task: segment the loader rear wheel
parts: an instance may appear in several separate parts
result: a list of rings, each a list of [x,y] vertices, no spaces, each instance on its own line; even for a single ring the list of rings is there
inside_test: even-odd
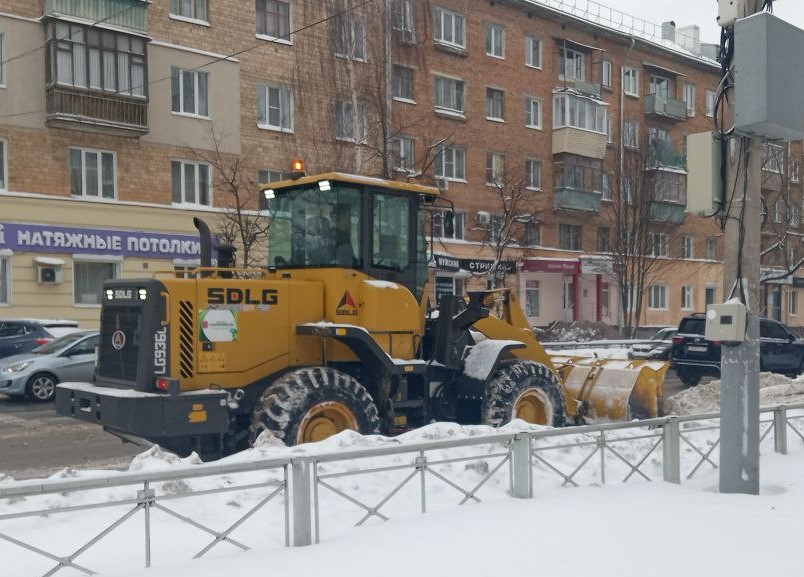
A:
[[[503,365],[488,384],[482,407],[482,423],[498,427],[505,424],[517,417],[529,423],[560,427],[566,425],[566,407],[563,389],[555,374],[544,365],[530,361],[512,361]]]
[[[288,445],[319,441],[347,429],[354,430],[362,434],[375,434],[380,432],[380,419],[376,405],[367,391],[357,380],[345,373],[325,367],[310,367],[296,370],[285,375],[272,384],[262,395],[253,412],[248,439],[252,445],[263,431],[268,431]]]

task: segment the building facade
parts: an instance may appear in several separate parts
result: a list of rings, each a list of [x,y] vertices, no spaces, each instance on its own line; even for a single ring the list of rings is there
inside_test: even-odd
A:
[[[305,158],[308,173],[338,170],[437,185],[455,206],[454,233],[447,239],[443,213],[432,215],[432,296],[503,285],[516,289],[533,325],[542,326],[561,319],[623,323],[621,301],[641,297],[622,294],[624,260],[635,237],[650,262],[640,325],[676,324],[682,315],[723,299],[723,240],[719,221],[686,213],[686,135],[711,130],[720,69],[689,28],[637,33],[554,9],[537,0],[390,0],[353,6],[342,0],[153,0],[103,0],[0,0],[0,316],[69,317],[95,326],[104,279],[179,270],[199,262],[192,216],[201,216],[221,231],[232,209],[259,220],[259,183],[284,178],[293,158]],[[792,240],[802,207],[798,172],[799,146],[767,149],[767,275],[786,269],[799,253]],[[765,284],[769,311],[796,325],[798,283],[792,275]]]

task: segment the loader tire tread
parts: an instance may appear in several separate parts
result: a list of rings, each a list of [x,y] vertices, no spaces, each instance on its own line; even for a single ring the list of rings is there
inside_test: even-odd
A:
[[[483,424],[499,427],[511,421],[514,416],[514,408],[518,398],[529,390],[537,389],[549,406],[548,410],[552,417],[546,424],[555,427],[565,426],[567,421],[565,397],[563,387],[554,372],[544,365],[533,361],[506,361],[500,366],[487,386],[482,407],[482,420]]]

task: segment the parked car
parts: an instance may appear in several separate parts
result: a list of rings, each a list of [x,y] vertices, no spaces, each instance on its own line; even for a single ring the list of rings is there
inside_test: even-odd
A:
[[[0,393],[13,396],[26,396],[34,401],[45,402],[54,400],[56,386],[59,382],[70,381],[82,381],[89,382],[93,380],[96,358],[95,350],[99,341],[99,333],[95,330],[88,331],[84,330],[70,333],[43,345],[31,352],[14,355],[0,360]]]
[[[0,358],[16,354],[29,352],[38,347],[66,334],[79,330],[77,321],[69,320],[27,319],[10,319],[4,320],[0,319]]]
[[[629,349],[628,354],[628,358],[637,359],[649,359],[666,360],[669,358],[672,347],[672,340],[678,330],[677,327],[665,327],[660,329],[653,335],[649,341],[634,344]]]
[[[717,341],[709,341],[704,338],[706,317],[704,313],[696,313],[682,319],[672,345],[671,366],[685,385],[690,386],[697,385],[702,377],[706,375],[720,377],[721,343]],[[804,372],[804,340],[800,340],[789,331],[786,326],[779,322],[760,317],[760,370],[794,377]]]

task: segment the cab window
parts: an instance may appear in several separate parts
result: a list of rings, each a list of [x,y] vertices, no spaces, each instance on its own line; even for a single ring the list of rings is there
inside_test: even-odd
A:
[[[374,195],[373,218],[372,251],[372,266],[393,271],[402,271],[408,269],[410,265],[410,210],[409,205],[410,199],[396,195],[378,193]]]

